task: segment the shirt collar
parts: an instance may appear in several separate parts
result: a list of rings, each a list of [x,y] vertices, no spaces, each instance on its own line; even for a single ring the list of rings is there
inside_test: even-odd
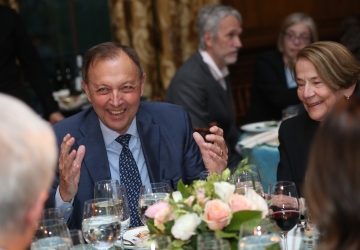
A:
[[[199,52],[205,64],[207,64],[214,78],[218,81],[223,78],[224,78],[229,75],[229,71],[227,66],[223,67],[225,68],[219,69],[218,67],[213,59],[207,51],[199,49]]]
[[[119,133],[110,129],[103,124],[100,119],[99,119],[101,131],[102,131],[103,137],[105,142],[105,146],[107,146],[113,142],[119,135]],[[126,134],[130,134],[130,135],[135,137],[139,137],[136,124],[136,115],[132,121],[130,126],[126,132]]]

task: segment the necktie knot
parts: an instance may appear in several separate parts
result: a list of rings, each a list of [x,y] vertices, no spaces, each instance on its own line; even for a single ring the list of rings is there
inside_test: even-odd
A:
[[[125,134],[123,135],[119,135],[115,140],[119,143],[124,147],[127,148],[129,147],[129,143],[131,136],[130,134]]]

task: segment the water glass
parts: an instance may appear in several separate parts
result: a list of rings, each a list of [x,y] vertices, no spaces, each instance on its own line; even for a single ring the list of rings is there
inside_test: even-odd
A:
[[[166,183],[152,183],[151,182],[150,187],[144,185],[140,187],[140,192],[138,210],[140,218],[144,225],[146,225],[146,222],[148,218],[144,215],[148,207],[160,201],[164,200],[168,196],[171,191],[170,186]]]
[[[31,245],[31,250],[59,249],[70,250],[71,246],[71,241],[70,234],[65,221],[56,219],[58,220],[39,220],[35,234],[34,239]]]
[[[213,232],[206,232],[199,235],[198,234],[197,241],[197,249],[208,250],[229,250],[231,249],[230,244],[227,240],[220,238],[216,237],[215,233]]]
[[[72,250],[86,250],[86,248],[82,234],[83,233],[79,230],[73,229],[71,230],[69,230],[72,243]]]
[[[238,245],[238,250],[256,250],[277,249],[281,250],[280,244],[280,240],[279,229],[274,222],[268,219],[263,219],[261,220],[251,220],[243,222],[240,228],[240,237]]]
[[[261,183],[260,176],[256,173],[249,174],[251,173],[247,172],[245,172],[247,173],[240,174],[235,177],[234,178],[234,183],[236,188],[235,192],[239,194],[245,195],[246,194],[248,189],[252,189],[261,196],[264,197],[264,191]]]

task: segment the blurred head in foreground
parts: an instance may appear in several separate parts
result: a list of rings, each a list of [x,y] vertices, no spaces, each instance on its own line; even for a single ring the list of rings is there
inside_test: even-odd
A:
[[[16,249],[24,249],[29,246],[36,228],[36,224],[41,215],[43,205],[47,198],[49,189],[54,177],[57,154],[56,140],[51,125],[43,120],[25,104],[15,98],[0,93],[0,106],[2,107],[0,111],[0,182],[1,186],[0,191],[0,248],[9,250]]]
[[[308,172],[306,177],[305,194],[306,201],[315,224],[321,233],[319,249],[331,250],[335,249],[339,250],[344,249],[360,249],[360,230],[359,226],[360,222],[360,199],[357,199],[360,195],[360,100],[358,97],[347,100],[343,99],[328,115],[322,127],[317,133],[313,143],[308,166]]]

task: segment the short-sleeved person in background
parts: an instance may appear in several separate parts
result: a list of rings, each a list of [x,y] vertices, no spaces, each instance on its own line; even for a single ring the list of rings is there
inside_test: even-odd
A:
[[[48,197],[48,191],[52,183],[57,159],[57,151],[55,135],[49,123],[43,120],[38,115],[22,102],[8,95],[0,94],[0,106],[3,107],[0,111],[0,209],[0,249],[11,250],[19,250],[26,249],[30,244],[33,239],[37,222],[40,218],[44,203]]]
[[[31,99],[27,90],[21,80],[23,71],[24,76],[37,95],[41,103],[44,110],[44,118],[54,124],[65,117],[59,112],[59,108],[57,103],[52,96],[52,89],[46,77],[42,62],[28,34],[27,33],[25,25],[18,14],[10,8],[5,6],[0,6],[0,88],[0,92],[8,94],[18,98],[22,100],[30,106],[32,106]],[[20,65],[16,64],[18,59]]]
[[[227,166],[227,148],[223,138],[223,130],[215,126],[210,129],[212,133],[205,138],[212,143],[206,143],[200,134],[193,132],[190,118],[185,109],[179,106],[161,102],[141,102],[140,98],[143,93],[146,76],[142,69],[138,56],[134,50],[127,46],[111,42],[98,45],[92,48],[85,54],[83,64],[83,80],[82,85],[93,106],[56,124],[54,128],[57,137],[60,154],[58,169],[56,178],[48,204],[50,206],[63,207],[67,218],[71,217],[68,223],[69,227],[81,229],[84,202],[94,197],[93,189],[96,182],[101,180],[114,179],[121,181],[123,171],[130,172],[130,165],[121,165],[121,156],[124,146],[117,140],[125,135],[130,138],[126,150],[130,150],[132,157],[136,163],[136,170],[132,169],[134,178],[140,179],[142,185],[148,185],[155,182],[164,182],[169,184],[171,188],[176,189],[178,180],[182,179],[184,183],[189,183],[193,180],[199,178],[199,173],[207,168],[211,172],[220,172]],[[131,219],[134,224],[138,220],[137,205]],[[127,189],[129,193],[135,191],[134,197],[139,196],[139,187]],[[139,225],[129,224],[133,227]]]
[[[199,11],[198,16],[197,23],[199,50],[186,61],[177,71],[170,84],[165,97],[165,101],[185,107],[190,115],[193,127],[209,127],[209,123],[216,122],[224,131],[224,137],[229,150],[229,167],[232,168],[238,165],[241,159],[240,155],[235,148],[240,136],[240,132],[236,125],[231,86],[229,79],[229,73],[227,65],[236,63],[238,52],[242,45],[240,38],[242,19],[240,13],[232,7],[219,5],[205,6]]]
[[[241,122],[244,124],[263,121],[274,120],[281,120],[282,116],[282,110],[296,104],[301,108],[299,99],[297,95],[297,86],[288,64],[291,59],[295,57],[300,50],[309,44],[317,41],[318,37],[316,27],[312,18],[306,14],[302,13],[294,13],[287,16],[282,25],[277,44],[277,50],[268,51],[259,55],[255,63],[255,73],[251,96],[251,103],[247,113]]]

